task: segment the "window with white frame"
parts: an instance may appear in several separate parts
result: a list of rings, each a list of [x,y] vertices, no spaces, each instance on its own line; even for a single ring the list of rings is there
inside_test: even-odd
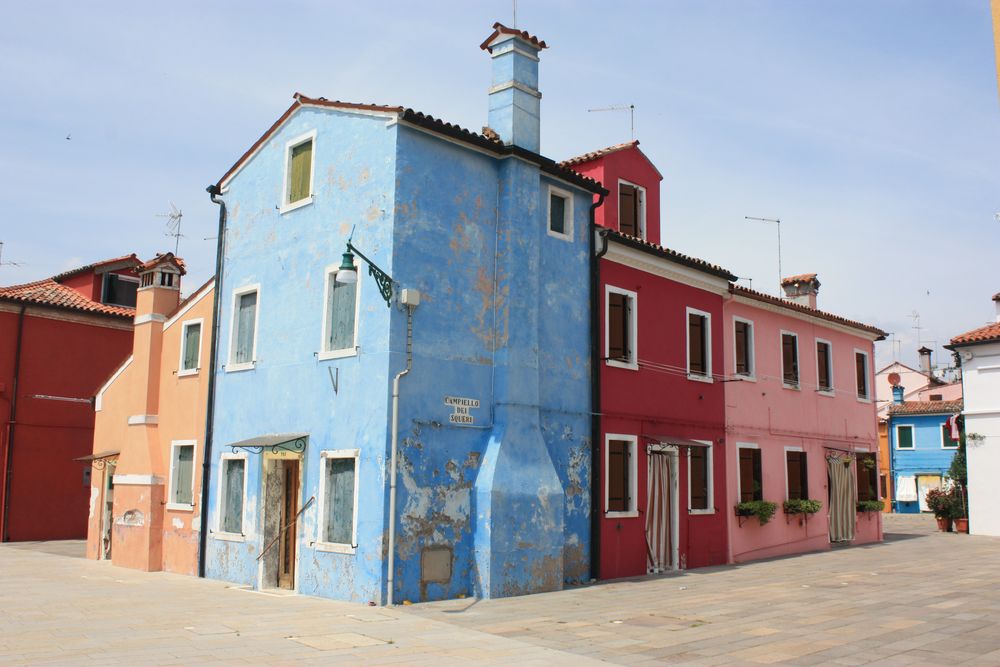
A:
[[[735,371],[736,375],[749,378],[753,378],[755,374],[754,333],[754,325],[752,321],[740,318],[734,318],[734,347]]]
[[[258,288],[254,285],[234,292],[231,334],[231,347],[230,360],[226,370],[239,370],[252,367],[256,359],[256,334],[258,322]]]
[[[856,376],[857,396],[859,400],[870,400],[869,375],[869,361],[867,352],[855,350],[855,366]]]
[[[172,441],[171,449],[170,478],[168,496],[168,506],[178,506],[189,507],[193,505],[194,491],[194,459],[195,441]]]
[[[761,450],[758,446],[744,443],[740,443],[738,447],[738,453],[739,475],[738,479],[739,489],[739,502],[745,502],[758,501],[763,500],[763,483]]]
[[[782,374],[783,384],[787,387],[799,387],[799,371],[798,356],[797,335],[789,332],[781,332],[782,361]]]
[[[618,184],[619,191],[618,202],[619,231],[630,236],[645,239],[646,235],[646,215],[645,188],[625,181],[620,180]]]
[[[637,369],[637,296],[634,292],[607,285],[605,289],[606,304],[605,331],[605,357],[609,365],[633,369]]]
[[[286,145],[285,178],[282,211],[289,210],[308,203],[312,201],[316,130],[291,139]]]
[[[356,545],[357,505],[359,450],[321,451],[321,500],[318,542],[325,547],[338,547],[327,550],[352,552]]]
[[[688,446],[688,503],[689,513],[696,514],[714,512],[712,461],[713,457],[713,447],[709,442],[702,446]]]
[[[690,308],[686,308],[687,320],[687,370],[689,379],[711,380],[712,367],[711,346],[711,317],[709,313]]]
[[[203,318],[187,321],[182,324],[181,335],[181,349],[178,375],[188,375],[196,373],[200,366],[201,346]]]
[[[914,429],[913,425],[898,424],[895,426],[896,438],[896,449],[915,449]]]
[[[571,193],[553,186],[548,187],[548,235],[570,241],[573,237],[573,199]]]
[[[637,516],[637,463],[636,459],[637,437],[632,435],[607,434],[606,438],[605,455],[605,511],[607,516]]]
[[[834,388],[833,385],[832,344],[828,341],[817,338],[816,343],[817,371],[817,388],[819,392],[826,393],[832,393]]]
[[[356,354],[357,345],[358,307],[358,298],[360,281],[360,271],[358,281],[350,283],[341,283],[336,281],[337,267],[331,267],[326,273],[323,339],[320,358],[333,358]]]
[[[229,456],[225,455],[221,458],[220,477],[219,530],[224,533],[243,535],[243,513],[246,489],[247,461],[245,457],[238,455]]]

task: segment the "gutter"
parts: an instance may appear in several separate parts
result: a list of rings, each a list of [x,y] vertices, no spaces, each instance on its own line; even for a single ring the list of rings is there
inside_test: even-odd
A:
[[[220,189],[217,185],[211,185],[206,189],[212,202],[220,206],[218,228],[216,266],[213,301],[213,319],[208,384],[205,435],[201,488],[200,509],[201,514],[200,521],[198,568],[198,576],[204,579],[206,571],[206,555],[208,524],[208,493],[210,481],[216,382],[216,370],[218,355],[221,292],[224,258],[223,252],[227,217],[227,210],[225,201],[219,197]]]
[[[603,359],[600,348],[600,259],[608,252],[608,236],[611,230],[597,227],[595,221],[595,210],[604,203],[605,195],[600,193],[597,199],[591,206],[589,210],[590,302],[591,326],[591,520],[590,563],[591,579],[597,580],[600,569],[600,555],[601,501],[600,466],[603,443],[601,437],[601,393],[600,378]],[[599,252],[596,248],[598,235],[602,244]]]
[[[11,399],[4,471],[5,477],[3,491],[3,511],[0,523],[2,523],[2,542],[9,542],[8,522],[12,473],[13,453],[17,406],[17,397],[23,337],[23,328],[27,304],[21,306],[18,317],[18,323]]]
[[[395,375],[393,382],[392,397],[391,452],[390,477],[389,511],[387,581],[387,606],[393,606],[394,602],[395,539],[398,442],[400,379],[412,370],[412,319],[414,306],[407,304],[406,367]]]

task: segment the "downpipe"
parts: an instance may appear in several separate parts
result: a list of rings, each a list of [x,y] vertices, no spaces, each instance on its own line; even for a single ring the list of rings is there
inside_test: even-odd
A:
[[[391,455],[390,470],[388,551],[387,596],[387,606],[394,606],[395,535],[398,444],[398,435],[400,379],[412,370],[412,319],[414,306],[407,304],[406,367],[394,376],[393,380],[392,397]]]
[[[591,527],[590,549],[591,579],[597,579],[600,569],[600,544],[602,493],[599,476],[603,443],[601,437],[601,392],[600,381],[603,358],[600,347],[600,324],[601,320],[600,305],[600,260],[608,252],[608,235],[610,230],[597,227],[595,220],[596,209],[604,203],[606,194],[600,194],[589,210],[589,238],[591,269],[590,273],[591,347]],[[598,238],[601,242],[601,248],[597,249]]]

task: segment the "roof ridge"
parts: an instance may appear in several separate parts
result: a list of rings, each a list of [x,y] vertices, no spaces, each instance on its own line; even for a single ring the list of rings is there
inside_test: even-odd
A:
[[[737,285],[730,284],[730,293],[740,293],[747,297],[781,306],[786,308],[831,321],[853,328],[870,332],[879,335],[878,340],[882,340],[888,335],[884,331],[877,327],[855,320],[851,320],[839,315],[800,304],[768,294]]]

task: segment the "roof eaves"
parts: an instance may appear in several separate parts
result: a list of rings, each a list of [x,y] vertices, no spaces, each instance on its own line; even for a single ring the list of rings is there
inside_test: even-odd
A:
[[[620,232],[616,230],[608,229],[608,235],[620,243],[636,249],[714,276],[730,281],[734,281],[739,278],[722,267],[694,257],[686,255],[660,245],[654,244]]]
[[[730,293],[744,296],[748,298],[775,305],[842,325],[851,328],[867,332],[877,336],[875,340],[884,340],[888,334],[879,328],[823,311],[806,306],[733,284],[730,288]]]

